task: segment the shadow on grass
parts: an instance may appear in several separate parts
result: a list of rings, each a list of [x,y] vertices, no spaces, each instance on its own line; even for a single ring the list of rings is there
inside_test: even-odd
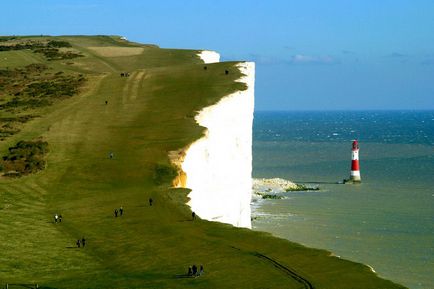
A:
[[[200,277],[202,275],[191,275],[185,274],[181,274],[179,275],[175,275],[174,277],[175,279],[186,278],[192,278],[192,279]]]
[[[177,222],[193,222],[193,220],[191,219],[186,219],[182,220],[178,220]]]

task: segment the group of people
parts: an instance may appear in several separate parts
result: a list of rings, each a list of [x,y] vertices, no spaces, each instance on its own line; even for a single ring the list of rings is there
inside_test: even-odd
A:
[[[86,244],[86,241],[84,237],[80,240],[79,238],[76,243],[76,244],[78,248],[82,247],[84,248]]]
[[[54,217],[54,222],[56,223],[60,222],[58,223],[62,222],[62,215],[58,214],[55,214]]]
[[[191,266],[189,266],[187,275],[193,277],[197,277],[202,275],[204,271],[203,265],[200,265],[199,270],[198,267],[195,265]]]
[[[124,211],[123,207],[122,206],[118,209],[115,209],[114,214],[115,217],[122,216]]]
[[[190,277],[197,277],[202,275],[204,271],[203,265],[200,265],[199,269],[196,265],[192,265],[194,266],[189,266],[187,275]],[[86,241],[84,237],[80,240],[79,238],[76,242],[77,249],[81,247],[84,248],[86,244]],[[114,210],[114,217],[123,216],[124,210],[122,206],[120,206],[120,208]],[[56,213],[54,216],[54,221],[55,223],[62,222],[62,215]],[[149,205],[152,206],[153,204],[153,199],[149,197]],[[195,220],[196,216],[195,212],[192,212],[192,219]]]

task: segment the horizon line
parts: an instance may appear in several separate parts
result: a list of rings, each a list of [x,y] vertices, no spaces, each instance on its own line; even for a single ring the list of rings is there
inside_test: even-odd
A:
[[[254,112],[434,112],[434,108],[430,108],[426,109],[418,108],[420,109],[262,109],[254,110]]]

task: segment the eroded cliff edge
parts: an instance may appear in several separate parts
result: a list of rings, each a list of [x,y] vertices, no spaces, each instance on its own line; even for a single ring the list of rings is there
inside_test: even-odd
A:
[[[195,119],[198,124],[206,128],[205,135],[193,143],[186,149],[184,157],[180,164],[183,176],[177,182],[177,186],[191,189],[189,196],[190,200],[188,204],[194,212],[203,219],[231,224],[238,227],[251,228],[251,212],[250,207],[252,187],[252,137],[254,101],[255,64],[251,62],[241,62],[236,67],[244,74],[238,81],[246,84],[247,89],[233,93],[224,97],[217,103],[203,109],[196,115]],[[199,56],[207,63],[219,61],[216,53],[202,52]]]

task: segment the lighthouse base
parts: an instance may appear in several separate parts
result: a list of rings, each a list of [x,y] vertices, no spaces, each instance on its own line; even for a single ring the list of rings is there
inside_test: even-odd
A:
[[[352,178],[348,179],[344,179],[343,182],[345,184],[359,184],[361,183],[361,179],[359,178]]]

